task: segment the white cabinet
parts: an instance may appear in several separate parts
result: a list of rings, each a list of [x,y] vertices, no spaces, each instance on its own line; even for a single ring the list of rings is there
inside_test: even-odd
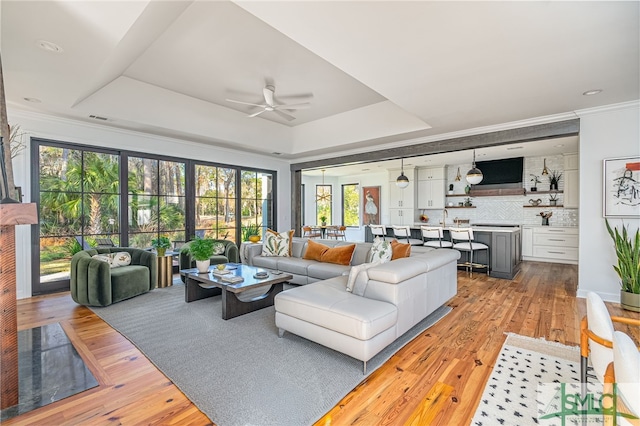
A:
[[[415,209],[390,209],[390,221],[391,225],[412,225],[416,222],[415,217]]]
[[[533,227],[524,226],[522,229],[522,258],[533,256]]]
[[[523,259],[528,260],[557,263],[565,263],[576,264],[578,260],[578,228],[572,227],[556,227],[541,226],[537,227],[523,227]],[[527,229],[531,229],[531,241],[525,242]]]
[[[564,163],[565,167],[564,174],[564,199],[563,204],[565,208],[579,208],[579,159],[577,153],[564,154]]]
[[[437,168],[428,168],[418,169],[418,209],[443,209],[445,206],[445,168],[441,167]]]
[[[405,168],[404,172],[409,180],[409,185],[405,188],[399,188],[396,184],[396,180],[402,170],[399,169],[389,171],[389,207],[393,209],[394,208],[411,209],[415,208],[416,176],[414,168]]]

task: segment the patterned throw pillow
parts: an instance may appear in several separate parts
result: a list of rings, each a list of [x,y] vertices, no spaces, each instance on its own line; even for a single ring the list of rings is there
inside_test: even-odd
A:
[[[93,260],[94,259],[108,263],[111,268],[112,266],[112,262],[113,258],[112,258],[111,254],[97,254],[92,256]]]
[[[224,243],[219,242],[215,242],[213,245],[213,254],[216,255],[221,255],[225,253],[225,247]]]
[[[383,263],[391,260],[392,256],[392,250],[391,243],[382,239],[383,238],[376,237],[370,250],[368,262],[372,262],[379,261]]]
[[[112,268],[123,266],[126,266],[131,264],[131,257],[129,253],[127,252],[115,252],[117,253],[112,253],[113,259],[111,265]]]
[[[267,232],[264,234],[262,250],[262,256],[272,256],[291,257],[291,247],[293,231],[294,230],[281,233],[278,233],[267,228]]]

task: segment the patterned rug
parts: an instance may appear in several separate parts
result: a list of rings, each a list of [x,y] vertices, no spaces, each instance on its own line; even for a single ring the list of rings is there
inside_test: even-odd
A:
[[[559,343],[509,333],[494,366],[471,424],[476,426],[511,425],[562,424],[563,417],[554,416],[544,419],[549,413],[558,412],[559,408],[558,399],[560,384],[570,384],[579,391],[580,373],[580,356],[579,347],[566,346]],[[598,422],[596,418],[590,419],[590,423]]]

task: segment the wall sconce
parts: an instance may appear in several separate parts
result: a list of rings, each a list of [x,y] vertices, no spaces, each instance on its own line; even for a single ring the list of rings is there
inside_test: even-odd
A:
[[[460,169],[458,166],[457,173],[457,174],[455,178],[455,181],[460,181],[461,179]]]
[[[546,157],[544,160],[544,166],[542,171],[542,175],[548,175],[549,173],[549,172],[546,166]]]

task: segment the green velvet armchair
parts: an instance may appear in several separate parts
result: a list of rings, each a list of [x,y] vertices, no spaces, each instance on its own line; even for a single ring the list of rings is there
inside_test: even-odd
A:
[[[74,254],[71,260],[70,287],[72,299],[78,304],[90,306],[106,306],[147,292],[157,287],[157,257],[155,253],[140,249],[124,247],[111,247],[84,250]],[[92,257],[97,254],[106,254],[126,251],[131,257],[130,265],[111,268],[109,263]]]
[[[240,260],[238,247],[233,241],[225,240],[216,240],[213,241],[222,243],[225,247],[224,253],[219,255],[213,255],[210,259],[210,264],[212,265],[226,263],[239,263]],[[179,264],[179,270],[194,268],[196,267],[195,261],[191,260],[190,255],[181,251],[190,246],[190,242],[186,242],[180,249]],[[184,276],[181,276],[183,283],[185,280]]]

